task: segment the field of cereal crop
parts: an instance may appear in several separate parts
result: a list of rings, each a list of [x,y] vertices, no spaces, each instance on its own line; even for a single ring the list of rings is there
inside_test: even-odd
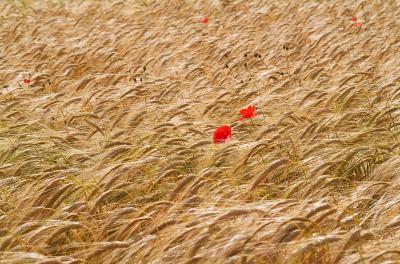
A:
[[[224,0],[127,0],[122,1],[70,0],[2,0],[0,4],[0,264],[35,263],[39,264],[80,263],[227,263],[232,264],[285,263],[399,263],[400,259],[400,1],[396,0],[291,0]],[[230,128],[231,135],[225,134],[215,140],[214,133],[221,125]],[[241,118],[240,111],[250,106],[254,111]]]

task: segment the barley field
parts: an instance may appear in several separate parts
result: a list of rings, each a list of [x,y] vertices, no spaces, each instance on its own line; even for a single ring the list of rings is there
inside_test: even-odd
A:
[[[2,0],[0,4],[0,264],[35,263],[39,264],[78,263],[230,263],[400,263],[400,2],[395,0],[263,1],[191,0],[64,1]],[[213,133],[220,126],[231,127],[231,138],[214,144]],[[241,120],[240,110],[255,106],[255,116]]]

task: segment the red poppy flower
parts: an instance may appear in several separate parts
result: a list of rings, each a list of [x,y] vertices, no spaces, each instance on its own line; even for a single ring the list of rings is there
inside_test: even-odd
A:
[[[227,141],[231,138],[232,134],[232,131],[230,126],[226,125],[219,127],[214,131],[213,138],[213,142],[217,144],[219,143],[223,143]]]
[[[23,79],[23,83],[25,84],[29,84],[30,82],[30,80],[28,79]]]
[[[240,110],[240,114],[241,116],[240,120],[241,120],[254,117],[255,115],[256,117],[255,108],[256,110],[255,106],[249,106],[248,108]]]
[[[357,22],[358,19],[356,17],[352,17],[351,21],[356,22]]]
[[[360,22],[358,22],[354,24],[353,23],[352,27],[362,27],[363,24]]]
[[[201,19],[200,22],[205,23],[203,24],[207,24],[209,20],[208,17],[205,17]]]

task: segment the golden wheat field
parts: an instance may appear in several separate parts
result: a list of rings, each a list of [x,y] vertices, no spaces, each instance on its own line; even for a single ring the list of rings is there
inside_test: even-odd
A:
[[[0,264],[35,263],[39,264],[80,263],[229,263],[400,263],[400,7],[400,2],[393,0],[258,1],[190,0],[62,1],[2,0],[0,6]],[[231,139],[219,144],[213,142],[214,129],[224,125],[232,127]],[[250,106],[256,106],[256,116],[240,120],[239,111]]]

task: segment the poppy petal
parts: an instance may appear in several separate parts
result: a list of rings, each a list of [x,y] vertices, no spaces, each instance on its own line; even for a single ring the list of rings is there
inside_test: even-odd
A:
[[[205,23],[203,24],[207,24],[209,20],[208,17],[205,17],[201,19],[200,22]]]
[[[231,138],[232,133],[231,131],[231,127],[226,125],[219,127],[214,131],[213,138],[213,142],[216,143],[223,143],[227,141]]]
[[[241,116],[241,117],[240,121],[241,120],[248,118],[252,118],[252,117],[256,116],[255,109],[256,111],[256,107],[251,105],[246,108],[239,111]]]

